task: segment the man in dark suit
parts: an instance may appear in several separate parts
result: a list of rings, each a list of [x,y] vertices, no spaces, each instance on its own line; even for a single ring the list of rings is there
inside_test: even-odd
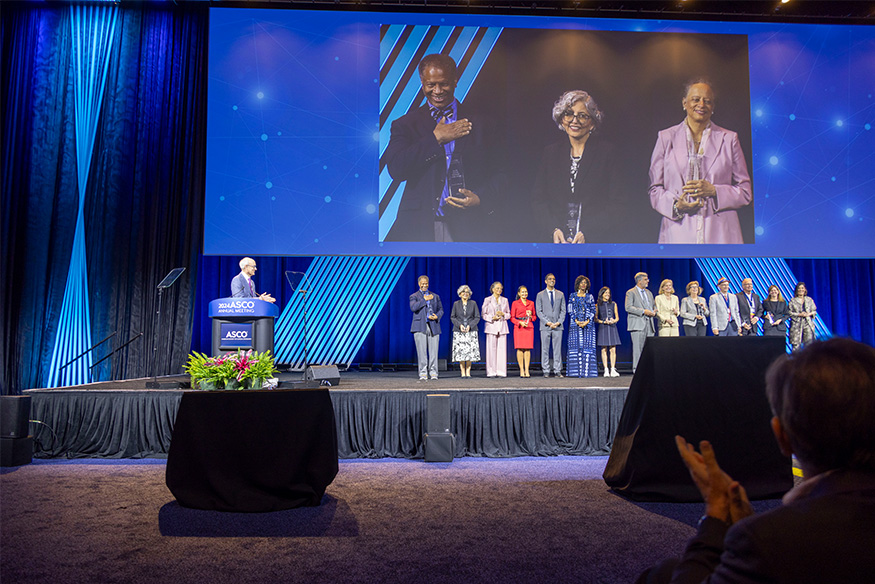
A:
[[[492,172],[491,154],[494,149],[484,143],[485,132],[482,122],[454,98],[458,78],[455,61],[446,55],[431,54],[424,57],[419,65],[420,80],[426,103],[394,121],[391,126],[391,137],[383,156],[392,179],[406,182],[394,225],[386,237],[386,241],[467,241],[489,239],[484,230],[481,196],[493,199],[494,186],[488,173]]]
[[[418,363],[419,380],[424,381],[430,378],[434,380],[438,379],[437,357],[439,345],[440,327],[440,319],[443,315],[443,310],[439,295],[429,291],[429,280],[427,276],[423,275],[418,278],[419,290],[409,296],[409,305],[413,315],[411,328],[414,338],[417,353]]]
[[[705,512],[681,559],[669,560],[639,576],[638,582],[785,583],[871,583],[875,568],[875,445],[875,349],[848,339],[837,338],[812,344],[791,356],[781,356],[766,372],[767,394],[774,416],[770,423],[783,454],[796,456],[805,479],[783,497],[783,506],[755,516],[743,488],[719,468],[711,444],[702,440],[699,453],[680,436],[675,438],[682,457],[705,500]]]
[[[245,256],[239,263],[241,271],[231,282],[231,296],[235,298],[257,298],[264,301],[274,303],[275,299],[269,294],[265,293],[257,294],[255,287],[253,277],[257,269],[256,263],[254,259]]]
[[[742,282],[742,292],[736,294],[738,300],[739,312],[741,319],[741,326],[738,332],[740,336],[757,336],[758,332],[758,323],[763,315],[763,309],[760,297],[753,290],[753,283],[751,278],[745,278]]]

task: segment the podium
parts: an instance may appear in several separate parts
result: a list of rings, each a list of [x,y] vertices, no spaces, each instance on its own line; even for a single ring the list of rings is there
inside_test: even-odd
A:
[[[260,352],[269,351],[274,352],[274,321],[279,315],[279,309],[275,304],[255,298],[219,298],[210,302],[208,312],[212,320],[212,339],[211,350],[214,357],[226,352],[252,349]]]

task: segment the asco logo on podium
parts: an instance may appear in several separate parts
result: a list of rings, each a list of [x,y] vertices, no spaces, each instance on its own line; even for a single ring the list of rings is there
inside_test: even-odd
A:
[[[251,323],[222,323],[220,330],[221,339],[220,344],[221,348],[252,348],[252,330],[253,328]]]
[[[254,301],[250,300],[229,300],[229,301],[218,302],[217,311],[218,314],[254,314],[256,305]]]

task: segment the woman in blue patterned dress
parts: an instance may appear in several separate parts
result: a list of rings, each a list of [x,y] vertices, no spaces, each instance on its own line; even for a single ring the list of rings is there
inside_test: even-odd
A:
[[[593,296],[589,293],[590,287],[590,280],[585,276],[580,275],[575,282],[576,294],[571,295],[568,307],[568,313],[570,317],[570,323],[568,335],[567,372],[567,377],[596,377],[598,373],[596,355],[596,330],[594,322],[596,306]]]

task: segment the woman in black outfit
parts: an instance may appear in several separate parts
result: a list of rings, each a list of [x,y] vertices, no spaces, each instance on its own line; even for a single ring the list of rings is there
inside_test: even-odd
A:
[[[787,330],[787,322],[789,318],[788,304],[784,299],[779,289],[776,285],[771,285],[768,290],[768,299],[764,300],[762,304],[763,308],[763,324],[764,336],[786,336]]]

